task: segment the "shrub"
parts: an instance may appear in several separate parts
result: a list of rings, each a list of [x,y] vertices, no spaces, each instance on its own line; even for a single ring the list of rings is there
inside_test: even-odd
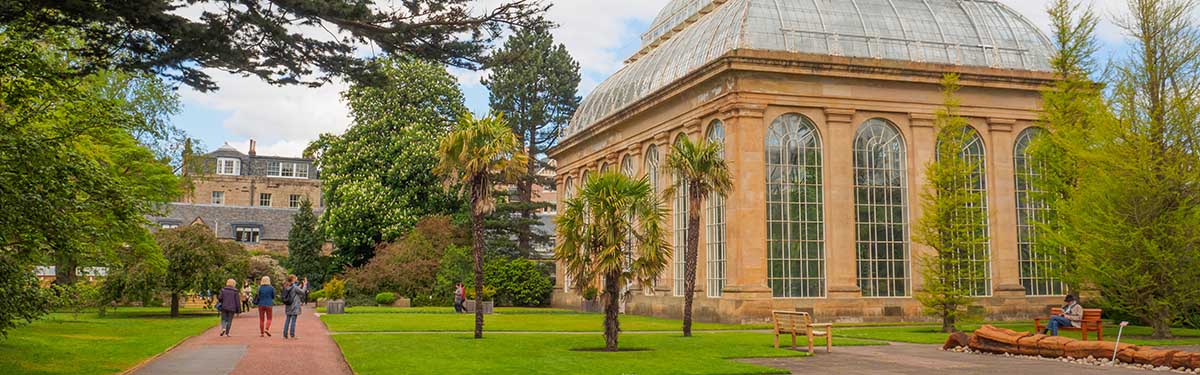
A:
[[[344,299],[345,304],[347,307],[358,306],[374,306],[375,304],[374,298],[372,296],[364,295],[355,295],[353,296],[349,296]]]
[[[498,259],[488,262],[485,266],[485,284],[497,288],[497,304],[503,306],[541,306],[546,305],[553,287],[549,277],[542,270],[537,263],[527,259]]]
[[[586,300],[591,301],[595,300],[598,294],[598,289],[595,287],[590,287],[586,288],[583,294],[583,298]]]
[[[447,248],[439,262],[434,289],[428,300],[420,302],[435,305],[448,306],[452,304],[455,284],[461,282],[466,283],[473,279],[474,275],[472,270],[473,264],[470,247],[453,245]],[[413,299],[414,306],[418,306],[418,302],[416,298]]]
[[[444,292],[437,289],[437,278],[440,268],[440,263],[447,249],[465,245],[469,243],[466,233],[463,229],[454,225],[449,218],[442,216],[434,216],[421,220],[414,229],[402,238],[379,246],[376,250],[376,255],[364,266],[349,270],[346,275],[348,283],[354,295],[372,296],[378,292],[393,291],[401,295],[413,297],[420,296],[429,298],[414,298],[414,300],[439,300]],[[449,283],[452,291],[453,282]],[[447,305],[449,300],[446,296]]]
[[[325,291],[322,289],[323,290],[318,290],[309,294],[308,299],[312,301],[317,301],[321,299],[326,299]]]
[[[335,277],[327,282],[322,290],[325,296],[331,300],[340,300],[345,298],[345,282],[340,279]]]
[[[397,299],[395,294],[390,292],[384,292],[376,295],[375,300],[376,304],[380,306],[389,306],[393,304]]]
[[[493,287],[484,285],[483,290],[483,301],[494,301],[494,298],[497,293],[497,289]],[[473,287],[468,287],[466,291],[466,299],[471,300],[475,300],[475,292]]]

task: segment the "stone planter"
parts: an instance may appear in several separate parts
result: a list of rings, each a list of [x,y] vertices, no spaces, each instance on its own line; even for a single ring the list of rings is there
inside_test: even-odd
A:
[[[482,301],[482,310],[484,314],[492,314],[494,310],[494,301]],[[468,313],[475,313],[475,300],[468,300],[463,303],[465,308]]]
[[[586,312],[598,313],[603,311],[603,307],[601,302],[597,300],[583,300],[581,303],[581,309]]]
[[[345,314],[345,300],[334,300],[332,301],[326,301],[325,305],[327,314]]]
[[[390,306],[394,307],[398,307],[405,308],[411,307],[411,300],[408,298],[397,298],[393,304]]]

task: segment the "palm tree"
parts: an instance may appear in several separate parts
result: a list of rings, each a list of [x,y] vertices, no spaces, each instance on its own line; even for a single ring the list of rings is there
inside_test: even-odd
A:
[[[439,149],[439,163],[435,168],[435,173],[441,175],[448,188],[459,188],[469,193],[473,242],[475,304],[475,338],[482,338],[483,316],[482,310],[483,286],[483,257],[484,243],[483,232],[484,216],[491,212],[494,207],[492,192],[496,182],[511,181],[521,174],[527,161],[521,143],[504,120],[500,114],[476,120],[468,113],[459,120],[455,130],[442,140]]]
[[[687,234],[684,258],[685,262],[685,271],[684,280],[685,286],[683,324],[683,336],[691,337],[692,311],[695,290],[700,219],[702,203],[710,194],[724,195],[733,188],[728,166],[723,156],[721,144],[705,140],[695,143],[686,137],[680,137],[673,147],[667,158],[664,168],[666,172],[674,176],[676,183],[665,190],[664,195],[669,199],[676,194],[678,189],[683,188],[688,200]]]
[[[565,209],[556,219],[557,244],[553,258],[562,263],[575,281],[571,287],[579,290],[602,282],[605,304],[605,351],[618,351],[620,287],[633,280],[648,284],[666,268],[671,251],[664,237],[663,222],[666,214],[658,197],[645,179],[635,179],[616,172],[605,172],[587,180],[578,195],[565,201]]]

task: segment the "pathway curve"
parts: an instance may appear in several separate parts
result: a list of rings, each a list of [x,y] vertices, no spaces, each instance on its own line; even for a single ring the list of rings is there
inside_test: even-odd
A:
[[[259,337],[259,326],[257,309],[234,318],[231,337],[219,337],[219,327],[215,327],[198,336],[190,338],[168,352],[132,372],[138,375],[178,374],[182,375],[271,374],[316,374],[327,375],[352,374],[339,349],[330,336],[326,327],[307,305],[306,312],[300,316],[296,331],[297,339],[284,340],[281,333],[284,321],[283,306],[275,306],[271,332],[274,337]]]
[[[1082,365],[1051,360],[985,355],[977,355],[943,351],[939,349],[940,345],[927,345],[892,343],[891,345],[875,346],[835,347],[832,353],[827,353],[820,347],[813,356],[798,358],[777,358],[743,359],[739,361],[788,370],[794,374],[813,373],[850,374],[909,374],[913,375],[946,374],[1067,374],[1090,373],[1122,375],[1149,374],[1146,370]]]

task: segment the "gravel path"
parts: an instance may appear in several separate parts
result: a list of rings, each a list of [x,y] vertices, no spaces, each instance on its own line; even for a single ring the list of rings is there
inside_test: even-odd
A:
[[[281,333],[284,321],[283,306],[275,306],[271,329],[272,337],[260,337],[257,309],[234,318],[231,337],[219,337],[219,327],[215,327],[198,336],[190,338],[168,352],[131,373],[141,375],[178,374],[192,375],[265,374],[316,374],[327,375],[352,374],[335,342],[331,338],[327,329],[311,309],[306,306],[305,313],[299,317],[296,332],[297,339],[284,340]]]

